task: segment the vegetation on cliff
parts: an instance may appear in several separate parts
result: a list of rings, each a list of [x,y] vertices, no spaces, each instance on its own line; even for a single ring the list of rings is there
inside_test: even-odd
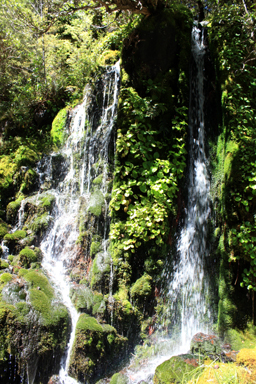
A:
[[[75,283],[71,293],[76,308],[82,312],[77,327],[70,372],[81,381],[100,377],[108,359],[114,362],[117,357],[121,358],[131,346],[154,331],[165,304],[160,297],[165,288],[162,279],[163,268],[168,264],[165,256],[175,254],[175,235],[182,220],[186,203],[187,126],[188,122],[189,89],[190,35],[194,14],[201,22],[203,9],[206,17],[210,56],[215,66],[206,95],[207,112],[214,106],[215,113],[208,112],[207,118],[210,123],[208,150],[211,156],[213,215],[211,243],[211,260],[217,260],[214,269],[214,282],[219,294],[212,293],[218,306],[218,330],[229,342],[236,333],[231,327],[245,327],[249,321],[254,322],[256,279],[255,259],[256,235],[255,104],[256,96],[255,21],[255,6],[252,1],[214,2],[199,3],[200,16],[195,2],[129,1],[115,1],[95,2],[76,1],[36,2],[4,0],[0,10],[1,31],[0,56],[0,116],[1,141],[0,154],[0,237],[3,242],[0,266],[0,306],[1,338],[0,370],[11,376],[17,367],[21,377],[26,366],[31,373],[31,364],[46,366],[44,381],[57,369],[66,341],[69,325],[67,310],[59,303],[47,278],[41,269],[40,241],[52,223],[55,195],[49,190],[59,181],[57,176],[41,185],[37,165],[42,156],[64,146],[71,107],[81,102],[86,84],[96,91],[98,79],[106,66],[121,58],[121,87],[116,129],[115,160],[110,155],[106,196],[100,190],[103,173],[93,180],[93,192],[87,205],[82,199],[78,222],[80,234],[76,244],[79,251],[79,267],[70,268],[70,277]],[[110,202],[111,215],[110,234],[111,246],[104,252],[102,222],[106,217],[105,202]],[[54,169],[65,168],[65,158],[59,154],[54,157]],[[8,259],[4,253],[4,245],[10,249]],[[245,362],[246,350],[239,358]],[[21,345],[28,351],[22,356]],[[22,223],[17,214],[22,211]],[[13,229],[19,220],[19,229]],[[54,355],[55,361],[48,363]]]

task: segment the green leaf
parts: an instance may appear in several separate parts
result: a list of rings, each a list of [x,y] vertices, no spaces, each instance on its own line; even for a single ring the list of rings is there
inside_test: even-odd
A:
[[[147,188],[145,184],[143,184],[139,186],[140,189],[142,193],[145,193],[147,190]]]

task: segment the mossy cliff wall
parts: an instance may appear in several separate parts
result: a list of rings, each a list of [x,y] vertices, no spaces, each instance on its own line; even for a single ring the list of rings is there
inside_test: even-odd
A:
[[[124,42],[122,54],[122,82],[117,123],[116,164],[112,197],[110,204],[112,220],[110,230],[111,246],[114,269],[114,286],[115,309],[114,323],[118,330],[120,326],[127,336],[131,328],[139,330],[142,322],[146,321],[143,327],[146,332],[156,319],[155,308],[161,285],[161,275],[168,252],[173,245],[173,236],[182,211],[184,197],[181,188],[186,162],[186,141],[189,88],[189,70],[192,18],[190,12],[182,5],[174,5],[160,13],[143,20]],[[118,319],[119,315],[124,321],[120,325]]]
[[[104,197],[100,189],[102,174],[93,180],[93,192],[88,204],[82,198],[78,221],[80,234],[77,240],[78,258],[69,266],[70,278],[74,283],[71,291],[72,301],[81,313],[71,358],[70,373],[82,382],[94,382],[124,357],[135,345],[154,331],[158,319],[160,297],[164,295],[163,269],[175,251],[175,235],[182,219],[186,202],[187,126],[188,122],[190,50],[192,19],[190,11],[181,4],[173,4],[167,8],[141,20],[124,41],[121,57],[121,72],[122,80],[116,125],[117,135],[115,160],[113,156],[114,145],[110,143],[107,192]],[[64,177],[66,163],[61,155],[52,156],[54,180],[46,181],[40,186],[44,193],[39,196],[30,194],[37,189],[39,177],[36,172],[36,162],[42,156],[41,146],[15,137],[12,148],[10,143],[1,149],[0,170],[1,214],[0,235],[12,253],[0,263],[1,302],[0,306],[1,338],[0,364],[2,381],[11,376],[14,383],[35,376],[35,383],[46,383],[50,375],[58,372],[61,355],[66,344],[69,327],[69,317],[66,309],[59,303],[41,267],[40,241],[51,224],[55,198],[47,189],[56,187],[59,178]],[[250,88],[250,95],[246,98],[246,85],[249,81],[245,72],[228,72],[225,66],[230,54],[226,48],[237,36],[236,24],[228,31],[215,14],[212,23],[208,28],[211,55],[216,61],[213,69],[209,54],[205,63],[207,72],[205,102],[208,150],[211,156],[213,211],[209,240],[212,245],[208,268],[215,273],[212,286],[214,297],[213,304],[219,307],[218,327],[223,335],[229,327],[245,324],[254,315],[251,311],[252,292],[255,287],[254,264],[256,231],[255,226],[255,176],[254,125],[249,123],[250,114],[255,108],[255,90]],[[52,133],[53,147],[63,146],[65,125],[69,123],[69,114],[66,109],[60,112],[53,125]],[[103,246],[104,222],[107,214],[105,201],[110,202],[111,217],[110,232],[110,246],[106,253]],[[102,85],[99,79],[92,95],[92,109],[100,110]],[[24,211],[22,229],[10,232],[17,220],[20,207]],[[241,109],[238,101],[242,98],[247,107]],[[100,158],[93,171],[101,169]],[[113,41],[114,57],[118,48]],[[249,288],[240,287],[240,282]]]
[[[243,8],[235,4],[216,9],[209,17],[210,21],[207,29],[209,34],[211,51],[215,66],[216,74],[216,88],[221,106],[220,111],[219,131],[211,143],[212,190],[214,214],[213,218],[215,228],[213,241],[216,258],[220,260],[218,328],[223,336],[230,327],[245,327],[248,321],[255,321],[255,312],[254,293],[256,288],[255,271],[256,240],[255,211],[256,204],[255,167],[256,162],[255,147],[255,103],[256,87],[254,79],[256,71],[254,58],[247,62],[247,55],[251,56],[255,46],[253,38],[252,24],[247,21]]]

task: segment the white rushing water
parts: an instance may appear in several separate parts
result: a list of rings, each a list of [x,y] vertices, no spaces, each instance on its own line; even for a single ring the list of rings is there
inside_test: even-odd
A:
[[[169,288],[169,300],[171,304],[170,311],[177,311],[177,307],[181,306],[181,317],[179,318],[181,339],[180,343],[181,347],[185,352],[189,350],[190,342],[194,334],[200,331],[207,332],[210,318],[210,312],[207,306],[205,299],[208,293],[208,286],[207,282],[204,278],[204,260],[208,255],[209,251],[207,247],[207,235],[208,221],[210,214],[210,183],[209,174],[207,168],[207,159],[205,149],[204,94],[204,57],[205,53],[204,30],[194,27],[192,33],[192,52],[196,67],[196,74],[191,80],[191,90],[189,118],[190,140],[189,161],[188,203],[184,226],[181,232],[178,244],[178,251],[180,258],[174,269]]]
[[[78,253],[78,247],[76,243],[79,235],[78,220],[82,202],[88,202],[90,198],[92,181],[99,176],[99,171],[103,174],[101,183],[99,187],[103,196],[106,192],[106,184],[109,146],[117,108],[119,83],[120,76],[119,63],[108,69],[103,78],[103,93],[102,110],[97,112],[97,116],[92,111],[91,92],[88,88],[83,103],[74,108],[71,114],[71,120],[67,127],[67,140],[59,154],[66,159],[66,173],[56,188],[52,188],[49,192],[55,196],[56,200],[54,215],[54,224],[41,243],[43,258],[42,266],[47,272],[56,289],[70,313],[72,323],[70,339],[65,354],[62,359],[59,377],[62,384],[72,384],[77,382],[68,375],[68,369],[71,351],[75,336],[75,329],[79,316],[70,298],[70,283],[67,269],[76,258]],[[47,182],[56,183],[52,178],[52,158],[55,154],[40,164],[44,171],[39,169],[41,183]],[[101,167],[97,166],[100,161]]]
[[[207,225],[210,214],[210,181],[207,169],[207,158],[205,150],[204,93],[204,66],[205,48],[204,30],[194,26],[192,32],[192,48],[193,62],[191,76],[189,119],[190,146],[189,155],[188,203],[184,223],[178,242],[178,258],[171,274],[167,297],[166,298],[168,309],[166,317],[171,319],[171,333],[168,338],[158,338],[154,347],[154,357],[148,359],[145,365],[138,370],[128,369],[127,373],[130,379],[130,383],[151,382],[155,370],[157,366],[174,355],[185,353],[189,351],[192,337],[199,331],[207,333],[211,315],[205,299],[208,292],[208,285],[204,275],[204,259],[208,256],[207,239]]]

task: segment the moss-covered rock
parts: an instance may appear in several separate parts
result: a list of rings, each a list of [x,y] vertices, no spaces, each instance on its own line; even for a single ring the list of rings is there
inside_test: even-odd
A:
[[[90,198],[90,200],[88,206],[88,211],[95,215],[96,216],[100,216],[102,212],[102,208],[105,200],[104,201],[104,197],[101,191],[97,189],[95,189]]]
[[[0,304],[0,374],[1,382],[9,382],[10,377],[15,377],[15,379],[29,381],[33,376],[34,383],[48,382],[50,376],[57,371],[67,340],[69,325],[69,317],[66,309],[56,298],[53,290],[45,276],[37,272],[24,270],[20,272],[23,277],[16,278],[9,274],[2,292],[3,301]],[[40,293],[39,295],[33,293],[36,291]]]
[[[4,269],[9,268],[9,264],[8,261],[4,260],[5,259],[0,259],[0,269]]]
[[[90,255],[91,257],[95,256],[98,252],[102,250],[102,246],[100,242],[92,241],[90,248]]]
[[[85,286],[82,284],[72,289],[71,294],[71,298],[77,310],[81,312],[84,312],[90,315],[97,315],[97,318],[102,317],[105,312],[106,308],[106,305],[105,300],[102,294],[96,291],[93,292],[90,288]]]
[[[129,380],[127,376],[121,373],[117,373],[115,374],[111,377],[110,384],[128,384],[129,382]]]
[[[18,253],[23,246],[22,241],[26,236],[26,231],[22,230],[18,230],[13,233],[9,233],[4,236],[4,242],[7,246],[9,248],[9,252],[14,253]]]
[[[6,272],[7,273],[2,273],[0,276],[0,282],[2,283],[6,283],[12,280],[12,275],[10,273]]]
[[[91,286],[93,289],[97,289],[102,292],[104,293],[109,290],[108,289],[108,284],[111,260],[110,255],[108,252],[98,252],[93,261],[93,265],[91,271]]]
[[[76,334],[70,362],[69,373],[78,380],[83,383],[89,382],[95,382],[97,378],[110,371],[113,366],[119,362],[121,357],[124,355],[127,339],[117,334],[115,328],[106,324],[101,324],[94,318],[83,313],[79,318],[76,329]]]
[[[23,196],[20,196],[19,198],[14,201],[10,202],[7,206],[6,217],[8,223],[13,224],[15,223],[16,218],[18,211],[20,207],[21,202],[23,198]]]
[[[191,364],[191,360],[188,359],[188,355],[181,355],[179,356],[175,356],[161,364],[156,369],[153,381],[154,384],[173,384],[182,382],[187,382],[193,377],[197,377],[199,374],[199,370],[195,369],[195,365]]]
[[[137,279],[135,283],[132,286],[130,291],[131,293],[131,297],[134,298],[140,298],[138,297],[144,298],[151,294],[152,290],[151,281],[152,283],[152,277],[149,275],[145,273],[141,278]]]
[[[34,250],[28,247],[25,247],[25,248],[21,250],[19,254],[20,258],[20,262],[23,267],[28,268],[29,268],[30,264],[37,261],[38,260],[38,256],[37,255],[34,251]]]

